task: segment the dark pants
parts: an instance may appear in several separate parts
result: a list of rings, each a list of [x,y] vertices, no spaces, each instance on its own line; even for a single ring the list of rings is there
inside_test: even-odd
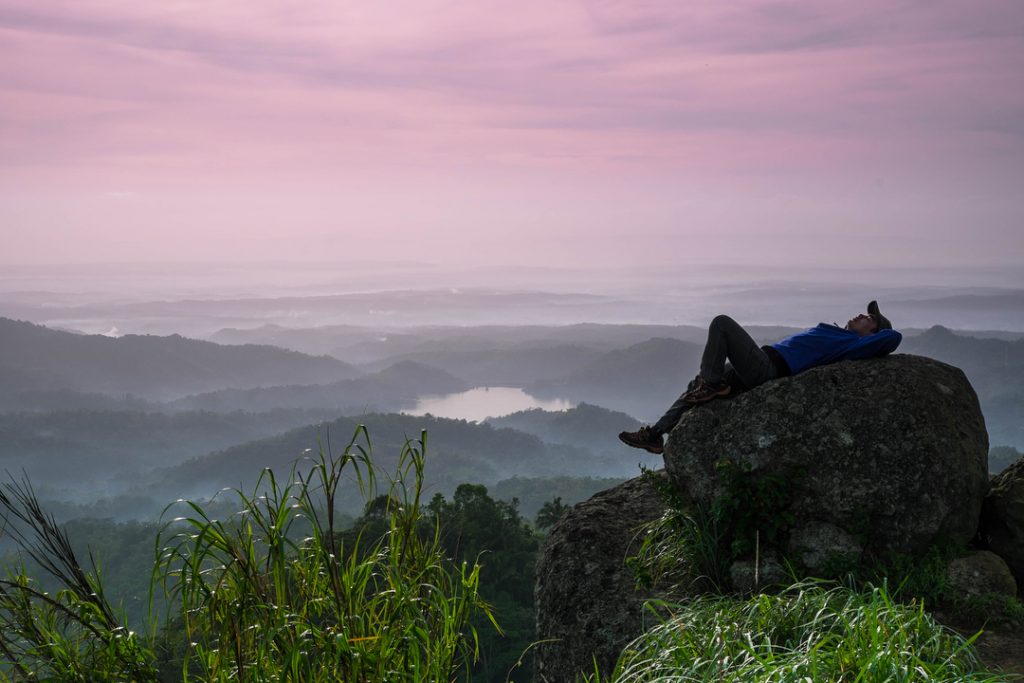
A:
[[[727,382],[736,390],[750,389],[777,377],[777,369],[770,358],[740,325],[728,316],[720,315],[714,318],[709,327],[708,336],[701,362],[700,375],[709,383]],[[685,411],[693,406],[684,402],[685,392],[652,427],[660,433],[669,433]]]

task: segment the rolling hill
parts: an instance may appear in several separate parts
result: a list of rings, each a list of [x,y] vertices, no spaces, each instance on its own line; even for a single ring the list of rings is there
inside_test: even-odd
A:
[[[498,429],[490,425],[438,418],[390,414],[371,414],[358,419],[343,418],[319,425],[295,429],[273,437],[239,445],[187,461],[174,467],[156,471],[146,489],[146,494],[167,499],[208,496],[225,487],[251,486],[262,468],[271,467],[282,477],[296,460],[318,449],[318,442],[331,445],[332,453],[340,453],[359,424],[364,424],[370,433],[374,463],[386,472],[393,468],[400,450],[407,438],[418,438],[422,429],[429,431],[426,467],[430,491],[450,493],[458,483],[470,482],[489,484],[516,477],[543,477],[565,475],[581,477],[625,477],[635,475],[637,459],[633,453],[621,453],[615,457],[598,457],[586,449],[568,445],[549,445],[537,437],[510,429]]]
[[[18,395],[27,392],[50,392],[69,391],[120,396],[127,394],[153,400],[167,400],[190,394],[229,387],[246,388],[294,383],[324,383],[353,378],[362,374],[353,367],[332,357],[316,357],[269,346],[227,346],[177,336],[128,335],[119,338],[63,332],[30,323],[0,318],[0,409],[18,409]]]
[[[576,370],[556,378],[536,382],[526,387],[529,393],[544,397],[560,397],[575,401],[599,405],[647,421],[653,420],[675,400],[698,369],[702,348],[697,344],[664,338],[655,338],[626,348],[606,353]]]
[[[261,412],[281,408],[296,410],[326,410],[338,414],[358,415],[363,413],[395,411],[412,407],[419,396],[430,394],[444,394],[462,391],[469,388],[464,381],[442,370],[406,360],[378,372],[357,378],[324,384],[306,385],[295,384],[249,389],[226,389],[185,397],[169,403],[168,407],[175,410],[203,410],[220,412],[247,411]]]
[[[507,416],[487,419],[488,424],[501,428],[509,428],[534,435],[549,443],[558,444],[568,444],[588,448],[596,452],[622,451],[617,435],[621,431],[633,431],[640,427],[640,422],[625,413],[613,411],[592,404],[582,403],[574,408],[564,411],[546,411],[538,409],[517,412]]]
[[[124,489],[137,482],[141,473],[156,467],[165,467],[208,452],[272,435],[328,417],[336,417],[322,412],[277,410],[260,414],[196,412],[169,414],[134,411],[78,410],[36,414],[12,413],[0,414],[0,470],[27,474],[32,480],[51,488],[60,487],[67,491],[65,498],[79,498],[78,494],[102,492],[105,496]]]

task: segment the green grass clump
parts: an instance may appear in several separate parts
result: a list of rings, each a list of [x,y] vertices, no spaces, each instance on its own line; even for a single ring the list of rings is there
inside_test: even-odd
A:
[[[883,585],[858,591],[843,587],[831,587],[815,582],[798,583],[779,595],[759,595],[745,601],[719,596],[703,596],[675,609],[673,615],[627,646],[609,680],[621,683],[656,681],[760,683],[786,681],[815,683],[827,681],[857,683],[923,682],[974,683],[1010,680],[994,674],[979,672],[980,666],[969,640],[938,624],[920,605],[896,603]]]
[[[723,535],[716,518],[703,508],[696,507],[690,512],[678,507],[668,507],[660,517],[643,525],[638,532],[639,544],[636,555],[628,558],[627,562],[633,571],[639,586],[659,589],[664,595],[683,596],[706,591],[723,592],[728,585],[728,557],[720,551]]]
[[[476,634],[470,619],[481,612],[493,624],[490,608],[479,598],[479,564],[451,563],[443,551],[440,526],[421,503],[426,435],[405,444],[382,495],[377,495],[377,474],[367,450],[355,443],[367,434],[361,426],[340,457],[321,450],[304,473],[294,468],[285,482],[266,469],[252,494],[234,491],[238,512],[223,520],[213,519],[199,504],[181,501],[189,512],[168,522],[156,544],[157,560],[152,574],[153,592],[162,591],[172,609],[163,629],[135,635],[123,627],[124,619],[107,603],[98,571],[83,569],[63,531],[39,507],[29,484],[8,484],[0,494],[0,513],[17,523],[19,546],[64,587],[50,595],[21,570],[0,581],[0,680],[107,681],[293,681],[297,682],[374,681],[430,682],[456,679],[476,657]],[[381,501],[384,532],[371,539],[343,534],[336,526],[335,511],[343,482],[366,500]]]

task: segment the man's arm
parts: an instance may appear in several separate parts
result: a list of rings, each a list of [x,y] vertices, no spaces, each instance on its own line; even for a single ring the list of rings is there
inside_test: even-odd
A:
[[[860,338],[848,349],[841,355],[840,359],[862,359],[883,356],[893,352],[899,345],[903,336],[896,330],[886,329]]]

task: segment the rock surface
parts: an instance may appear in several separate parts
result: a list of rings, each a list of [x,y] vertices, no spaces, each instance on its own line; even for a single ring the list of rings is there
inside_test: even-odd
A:
[[[768,383],[730,400],[717,400],[687,412],[667,439],[665,465],[672,482],[693,500],[709,505],[720,496],[732,495],[719,468],[724,461],[748,471],[752,481],[784,481],[786,510],[793,520],[782,541],[784,554],[812,570],[822,570],[836,553],[847,561],[858,559],[864,551],[917,553],[942,540],[965,544],[977,531],[982,501],[989,487],[987,468],[988,438],[976,394],[960,369],[931,359],[907,355],[895,355],[880,359],[841,362]]]
[[[991,594],[997,594],[1013,597],[1017,592],[1017,584],[1006,562],[998,555],[990,551],[974,551],[965,556],[952,560],[947,567],[947,579],[950,586],[964,596],[969,597]]]
[[[762,558],[737,560],[730,565],[729,575],[734,593],[743,596],[750,595],[790,584],[792,578],[785,567],[774,553]]]
[[[536,677],[538,683],[570,683],[581,672],[593,674],[595,659],[602,673],[609,672],[624,646],[644,631],[643,602],[654,596],[636,589],[633,572],[625,565],[625,558],[634,553],[639,543],[636,534],[637,527],[662,515],[664,506],[655,487],[642,476],[600,493],[573,508],[552,528],[541,549],[537,569],[536,597],[537,620]]]
[[[993,478],[991,489],[985,499],[982,520],[982,533],[990,549],[1006,561],[1015,577],[1019,588],[1024,588],[1024,457]]]

